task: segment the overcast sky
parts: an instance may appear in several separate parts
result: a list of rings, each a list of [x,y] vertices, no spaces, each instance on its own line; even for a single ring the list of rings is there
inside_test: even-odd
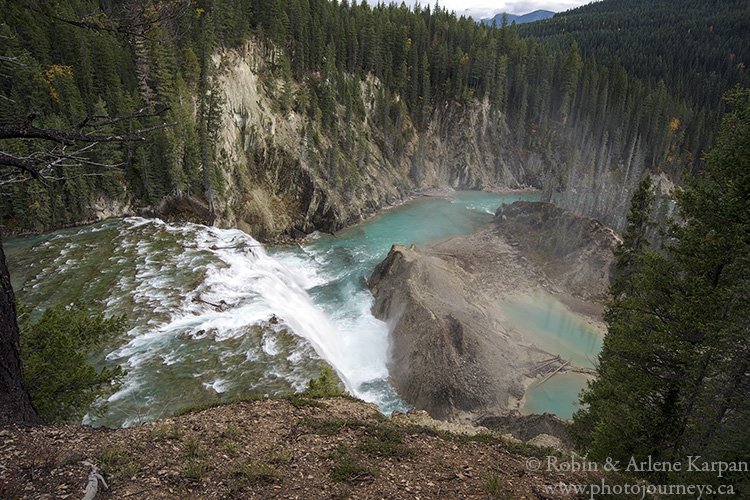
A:
[[[455,10],[458,15],[469,15],[477,19],[492,17],[498,13],[506,12],[519,15],[542,9],[558,12],[570,9],[590,2],[593,0],[439,0],[439,5],[449,10]],[[418,2],[424,6],[429,5],[434,6],[436,0],[422,0]],[[407,5],[413,6],[418,0],[403,0]],[[366,0],[373,5],[378,4],[380,0]],[[385,4],[392,2],[385,0]],[[401,0],[395,2],[400,5]]]

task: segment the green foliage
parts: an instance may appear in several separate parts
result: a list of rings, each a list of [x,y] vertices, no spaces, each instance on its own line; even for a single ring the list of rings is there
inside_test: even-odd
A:
[[[137,461],[134,460],[130,451],[119,445],[113,445],[106,448],[99,454],[98,461],[101,467],[106,474],[111,476],[116,475],[129,477],[136,473],[140,467]]]
[[[205,461],[191,457],[189,457],[185,466],[182,470],[182,476],[188,483],[198,483],[210,470],[210,466]]]
[[[204,455],[200,448],[200,438],[195,436],[194,436],[187,439],[185,443],[185,452],[188,457],[193,458],[200,458]]]
[[[341,428],[347,425],[347,421],[340,419],[316,420],[309,417],[304,417],[300,423],[313,429],[316,434],[325,435],[334,435],[338,433]]]
[[[338,434],[345,428],[364,428],[365,437],[357,448],[373,456],[403,457],[411,455],[411,451],[405,446],[402,432],[394,426],[388,424],[387,421],[377,424],[370,423],[358,420],[336,418],[319,420],[307,416],[300,420],[300,424],[310,427],[316,434],[332,436]]]
[[[200,436],[190,436],[185,442],[185,449],[184,454],[187,461],[182,470],[182,475],[185,480],[189,482],[198,482],[212,469],[205,459],[205,452],[201,449]]]
[[[44,420],[50,424],[80,420],[86,412],[103,413],[107,407],[100,399],[116,390],[126,372],[119,367],[103,367],[98,371],[87,362],[87,358],[105,342],[125,331],[126,325],[124,317],[106,318],[103,314],[92,316],[85,304],[79,302],[66,307],[59,306],[45,310],[38,321],[32,322],[29,314],[21,311],[19,322],[25,377],[32,399]]]
[[[176,417],[199,412],[225,404],[228,404],[225,402],[212,401],[214,402],[199,403],[183,407],[173,413],[171,417]]]
[[[411,455],[412,451],[404,445],[403,436],[399,430],[391,426],[385,425],[370,426],[367,431],[367,436],[359,446],[360,449],[374,456],[404,457]]]
[[[593,459],[636,460],[685,462],[689,456],[700,456],[707,461],[737,462],[750,448],[750,340],[748,336],[747,305],[750,301],[750,175],[750,89],[736,89],[726,98],[734,110],[725,120],[716,146],[710,151],[702,177],[688,179],[686,189],[677,192],[679,222],[673,222],[668,229],[670,238],[660,252],[644,251],[635,253],[637,266],[609,305],[606,317],[609,327],[600,356],[599,376],[581,396],[582,408],[574,416],[573,436],[579,446],[589,450]],[[748,495],[750,485],[746,474],[729,474],[722,478],[699,478],[733,484],[736,490]],[[668,479],[689,480],[684,472]],[[653,473],[656,479],[665,479],[666,474]]]
[[[304,391],[300,394],[306,397],[315,398],[319,398],[336,397],[345,395],[346,391],[340,384],[338,377],[334,374],[333,369],[329,366],[325,366],[321,372],[318,378],[309,380]]]
[[[293,460],[291,452],[285,447],[282,445],[276,444],[267,449],[267,458],[269,464],[283,464],[291,462]]]
[[[330,457],[334,460],[335,464],[330,474],[331,479],[335,481],[350,482],[366,477],[374,475],[373,469],[360,465],[352,454],[350,449],[345,444],[339,444],[336,452],[332,452]]]
[[[493,499],[500,500],[513,498],[512,491],[506,483],[505,485],[496,471],[490,470],[485,473],[485,489],[489,492]]]
[[[188,405],[175,411],[171,416],[174,417],[200,412],[210,408],[230,404],[242,402],[251,402],[264,400],[265,396],[257,393],[253,394],[234,397],[228,400],[218,401],[214,400]]]
[[[168,440],[180,440],[182,435],[180,427],[174,424],[169,425],[161,425],[156,428],[152,430],[151,435],[152,440],[156,442],[162,442]]]
[[[665,171],[677,177],[685,171],[696,171],[724,110],[717,98],[728,84],[747,81],[747,49],[740,34],[748,8],[733,0],[718,7],[692,0],[685,6],[662,0],[646,3],[629,0],[602,1],[541,23],[495,28],[478,25],[437,5],[411,9],[395,3],[373,6],[359,2],[253,0],[198,1],[179,19],[167,19],[149,31],[148,38],[119,38],[112,33],[75,27],[55,19],[59,14],[71,19],[95,18],[114,22],[125,19],[125,1],[104,2],[98,10],[85,0],[46,4],[41,15],[5,1],[8,21],[0,26],[0,48],[4,54],[19,55],[24,65],[3,65],[8,78],[0,79],[0,116],[9,122],[21,122],[31,109],[41,111],[43,125],[70,128],[103,108],[110,117],[131,112],[150,102],[171,107],[162,118],[177,125],[153,135],[148,145],[121,145],[98,148],[93,161],[121,165],[121,171],[104,170],[90,177],[90,166],[70,169],[71,179],[44,187],[24,182],[3,187],[9,195],[0,197],[0,213],[9,228],[42,230],[88,219],[91,205],[101,196],[132,196],[135,205],[154,205],[171,191],[186,191],[210,201],[226,197],[221,154],[216,147],[223,103],[217,79],[228,58],[215,67],[212,58],[219,47],[243,50],[249,36],[260,49],[267,86],[278,90],[270,107],[287,113],[291,108],[309,120],[304,153],[335,190],[349,192],[359,189],[367,162],[367,147],[357,147],[357,133],[370,132],[389,163],[403,159],[416,131],[424,131],[435,110],[468,107],[486,99],[514,129],[520,146],[543,152],[550,165],[567,161],[566,173],[545,174],[547,194],[569,187],[560,201],[570,209],[595,216],[617,229],[625,226],[620,209],[612,210],[611,185],[635,188],[644,168]],[[24,156],[47,145],[34,141],[5,141],[2,148]],[[162,120],[155,118],[138,123],[112,125],[113,133],[157,125]],[[553,43],[547,46],[517,34],[532,29]],[[649,47],[662,47],[662,39],[670,41],[666,58]],[[682,90],[700,80],[700,92]],[[371,116],[367,112],[371,97],[375,104]],[[602,25],[602,15],[615,16]],[[594,198],[577,194],[591,190]]]
[[[305,397],[301,397],[295,394],[284,396],[282,397],[291,403],[295,408],[309,407],[313,407],[322,409],[330,407],[329,405],[323,402],[316,399],[310,399]]]
[[[251,461],[247,463],[239,463],[236,467],[234,474],[235,477],[240,480],[242,486],[253,485],[263,482],[274,482],[279,476],[278,470],[270,464],[262,461]]]
[[[572,43],[579,45],[586,55],[593,54],[597,60],[606,64],[616,60],[632,75],[655,85],[660,79],[677,94],[702,106],[710,102],[713,107],[721,100],[721,96],[737,82],[745,86],[750,85],[750,75],[746,67],[750,58],[750,49],[746,43],[747,21],[750,16],[750,8],[747,3],[737,0],[709,3],[699,0],[682,0],[677,10],[670,0],[654,0],[647,2],[636,0],[610,0],[589,4],[543,21],[519,26],[520,36],[529,36],[557,47],[568,47]]]
[[[649,247],[651,243],[646,236],[650,227],[654,225],[651,219],[655,197],[651,177],[647,175],[641,182],[631,198],[630,209],[625,230],[614,252],[616,259],[615,274],[610,292],[613,297],[618,297],[624,293],[633,291],[629,281],[639,268],[639,261],[644,253]]]

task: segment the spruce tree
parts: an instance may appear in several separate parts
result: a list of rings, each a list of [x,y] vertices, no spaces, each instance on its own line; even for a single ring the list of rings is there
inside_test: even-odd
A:
[[[100,416],[108,407],[102,397],[117,391],[125,372],[118,366],[96,369],[87,362],[87,357],[93,353],[106,341],[125,331],[125,317],[107,318],[103,315],[91,315],[84,303],[76,303],[66,308],[59,306],[45,310],[37,321],[31,322],[30,313],[21,309],[19,313],[19,326],[21,330],[21,341],[26,382],[34,402],[45,422],[50,424],[79,421],[89,411]]]
[[[579,446],[589,450],[593,459],[642,460],[685,462],[689,456],[700,456],[707,461],[731,461],[746,457],[750,444],[750,325],[747,312],[750,299],[750,134],[750,90],[734,90],[726,99],[735,109],[726,119],[717,143],[708,156],[702,176],[686,180],[686,189],[677,191],[678,219],[670,224],[668,238],[661,252],[637,250],[642,238],[627,238],[618,261],[632,270],[612,291],[618,294],[609,305],[606,316],[609,327],[599,359],[599,376],[582,395],[583,408],[574,415],[573,436]],[[715,476],[702,479],[735,483],[736,490],[748,493],[748,478],[737,474],[722,478]],[[631,213],[629,222],[646,220],[640,215]],[[643,210],[642,204],[634,203],[634,211]]]
[[[648,249],[651,243],[647,237],[647,232],[653,225],[651,218],[655,197],[651,177],[646,174],[631,198],[630,212],[627,218],[627,226],[622,236],[622,240],[617,246],[614,252],[616,257],[615,274],[610,292],[613,297],[618,298],[629,289],[629,280],[638,269],[640,259],[644,251]]]

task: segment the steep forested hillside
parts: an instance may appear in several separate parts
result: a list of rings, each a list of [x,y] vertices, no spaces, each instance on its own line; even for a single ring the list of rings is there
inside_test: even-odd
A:
[[[653,205],[652,185],[646,177],[633,198],[632,208],[622,242],[616,250],[615,276],[610,291],[612,297],[604,314],[608,329],[598,361],[598,377],[581,396],[582,407],[574,416],[573,438],[596,460],[646,460],[676,464],[688,457],[708,463],[718,460],[728,463],[743,463],[726,474],[692,476],[697,471],[711,470],[706,466],[642,471],[655,483],[666,481],[681,484],[699,479],[714,488],[708,497],[721,498],[721,488],[742,499],[750,496],[750,475],[745,461],[750,444],[750,372],[750,343],[748,337],[750,226],[750,89],[731,91],[726,98],[733,111],[726,116],[715,145],[708,154],[702,177],[687,179],[685,189],[676,192],[678,220],[663,228],[670,237],[661,245],[652,245],[646,237]]]
[[[148,142],[95,148],[87,165],[50,167],[63,182],[23,183],[17,171],[6,169],[2,213],[6,229],[44,229],[87,219],[93,205],[128,206],[130,210],[157,206],[169,193],[178,198],[188,195],[221,223],[262,230],[261,238],[289,230],[333,229],[414,188],[447,185],[464,188],[533,186],[560,195],[561,204],[621,228],[629,196],[644,172],[665,173],[673,179],[696,166],[711,137],[706,112],[680,97],[665,84],[640,80],[615,63],[604,66],[582,55],[576,43],[550,48],[519,36],[516,25],[495,29],[457,18],[440,8],[415,8],[316,0],[244,0],[176,2],[75,0],[63,3],[32,2],[24,6],[1,1],[7,20],[1,27],[4,77],[0,78],[0,114],[4,125],[21,122],[30,111],[40,111],[37,123],[69,129],[91,115],[121,115],[154,103],[164,114],[143,123],[117,122],[112,131],[167,122],[175,125],[153,132]],[[22,157],[51,146],[40,142],[3,141],[2,150]],[[240,106],[230,86],[251,80],[255,83]],[[89,177],[96,164],[119,165],[118,170]],[[279,210],[287,210],[284,218],[271,220]]]
[[[603,0],[557,14],[554,18],[518,28],[522,37],[533,36],[537,41],[565,49],[575,40],[584,56],[593,55],[600,64],[622,65],[628,73],[652,85],[657,85],[661,79],[671,94],[687,100],[693,108],[701,112],[701,120],[710,127],[715,127],[721,117],[717,115],[717,108],[723,115],[722,95],[737,84],[746,87],[750,84],[750,45],[747,40],[750,29],[750,4],[741,0],[723,0],[715,2],[688,0],[677,2],[666,0]]]

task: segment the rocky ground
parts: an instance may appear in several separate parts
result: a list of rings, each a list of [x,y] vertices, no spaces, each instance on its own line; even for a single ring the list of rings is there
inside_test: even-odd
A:
[[[272,499],[493,499],[560,499],[577,497],[547,490],[558,484],[585,484],[602,480],[598,472],[559,472],[527,466],[527,460],[553,454],[565,460],[559,452],[511,442],[489,434],[457,435],[415,424],[409,414],[385,418],[374,405],[346,398],[312,399],[294,398],[227,404],[131,428],[116,430],[75,425],[0,430],[0,499],[82,499],[91,468],[81,462],[88,461],[100,468],[110,489],[99,491],[98,499]]]

